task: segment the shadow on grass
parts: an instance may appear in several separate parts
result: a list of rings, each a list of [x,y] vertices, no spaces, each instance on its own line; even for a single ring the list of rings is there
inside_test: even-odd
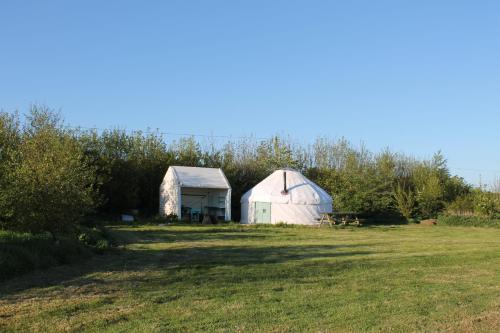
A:
[[[222,279],[245,281],[257,281],[264,278],[279,278],[280,274],[305,274],[299,270],[291,272],[305,260],[309,263],[315,259],[321,267],[321,260],[331,258],[346,258],[371,254],[366,248],[373,244],[313,245],[238,245],[224,246],[207,243],[195,246],[160,249],[133,249],[125,248],[103,255],[95,257],[81,264],[61,266],[46,270],[37,271],[9,281],[0,286],[0,297],[11,295],[30,288],[42,288],[60,285],[64,286],[79,287],[92,284],[100,284],[109,285],[118,282],[93,276],[94,273],[105,273],[124,272],[117,284],[122,285],[156,279],[162,284],[179,282],[181,278],[185,282],[197,283],[207,277]],[[266,234],[244,232],[231,230],[227,231],[208,229],[178,230],[114,230],[113,232],[121,241],[137,244],[172,242],[173,240],[194,241],[210,239],[224,240],[265,238]],[[160,277],[153,277],[142,274],[145,270],[159,272]],[[224,279],[215,272],[220,269],[225,270]],[[345,266],[339,265],[336,269],[341,269]],[[274,271],[274,275],[270,277],[269,274]],[[177,275],[184,270],[185,274]]]
[[[179,242],[212,241],[241,240],[262,239],[272,237],[272,234],[268,233],[260,233],[256,230],[234,229],[227,229],[210,227],[206,227],[199,229],[189,229],[185,230],[173,229],[167,227],[163,229],[143,230],[145,229],[127,229],[115,231],[116,237],[124,243],[140,243],[151,244],[149,243]]]

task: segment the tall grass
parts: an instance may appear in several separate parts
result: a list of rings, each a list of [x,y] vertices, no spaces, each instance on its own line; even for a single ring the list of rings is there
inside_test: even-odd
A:
[[[62,264],[69,264],[87,257],[92,253],[84,244],[75,239],[69,238],[61,238],[56,241],[47,233],[39,234],[21,233],[10,231],[0,231],[0,281],[37,269]]]

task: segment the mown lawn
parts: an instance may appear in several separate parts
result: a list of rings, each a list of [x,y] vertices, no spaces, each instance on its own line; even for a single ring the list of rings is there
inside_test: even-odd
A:
[[[500,328],[500,229],[481,228],[403,226],[342,229],[323,228],[245,227],[236,225],[218,226],[144,226],[138,227],[112,227],[112,233],[125,245],[115,252],[94,257],[84,263],[39,271],[6,282],[0,288],[0,331],[101,331],[166,332],[170,331],[285,332],[404,331],[495,332]]]

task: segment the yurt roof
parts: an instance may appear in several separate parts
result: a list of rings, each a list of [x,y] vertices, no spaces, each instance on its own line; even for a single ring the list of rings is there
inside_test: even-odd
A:
[[[184,166],[169,166],[173,171],[178,182],[181,187],[203,188],[220,189],[230,189],[231,187],[229,183],[222,170],[218,168],[189,167]]]
[[[288,169],[280,169],[275,171],[254,187],[243,195],[241,199],[241,203],[253,201],[300,204],[319,204],[332,203],[332,199],[330,195],[320,187],[296,170]],[[286,172],[287,194],[282,193],[284,186],[283,172]]]

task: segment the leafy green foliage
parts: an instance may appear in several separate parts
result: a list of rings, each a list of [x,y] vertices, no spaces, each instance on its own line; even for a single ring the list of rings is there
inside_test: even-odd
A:
[[[484,191],[480,190],[476,190],[472,193],[474,193],[474,211],[479,215],[485,217],[494,217],[497,212],[498,212],[497,208],[498,206],[497,197],[491,193]]]
[[[335,210],[360,212],[375,215],[390,215],[397,211],[408,219],[415,216],[426,217],[435,216],[450,201],[469,190],[464,181],[457,177],[450,177],[444,157],[438,152],[431,161],[420,161],[386,150],[374,155],[363,146],[355,147],[344,139],[334,141],[320,137],[311,148],[292,144],[289,138],[276,137],[256,143],[252,141],[229,142],[221,146],[211,144],[204,149],[192,138],[185,138],[167,145],[161,135],[136,133],[131,135],[119,130],[99,134],[82,132],[80,139],[98,169],[98,174],[102,182],[101,191],[105,204],[99,209],[105,212],[118,213],[134,208],[140,209],[143,214],[150,215],[158,211],[158,189],[165,172],[170,165],[180,165],[222,168],[232,186],[232,217],[238,221],[240,208],[239,201],[242,195],[277,168],[292,168],[300,170],[330,193],[334,198]],[[401,192],[396,193],[397,185],[404,182],[412,195],[406,198],[407,210],[401,211]]]
[[[445,183],[449,177],[448,171],[446,168],[446,162],[441,154],[437,152],[431,161],[425,161],[416,165],[412,172],[412,180],[416,193],[416,197],[418,204],[418,209],[420,217],[424,218],[435,217],[439,211],[444,207],[444,193]]]
[[[337,140],[318,138],[312,146],[296,145],[288,138],[276,136],[268,140],[235,140],[220,144],[210,143],[203,145],[191,137],[169,142],[158,132],[128,132],[118,129],[99,132],[92,130],[67,131],[58,117],[45,108],[34,107],[23,128],[18,115],[0,114],[0,183],[5,191],[0,192],[0,224],[5,228],[17,228],[21,230],[46,230],[50,228],[63,229],[74,224],[78,218],[94,210],[100,214],[115,215],[134,209],[142,215],[155,215],[159,210],[159,186],[169,165],[178,165],[222,168],[232,186],[232,215],[235,220],[239,219],[241,196],[277,168],[294,168],[303,172],[333,196],[335,211],[356,212],[374,216],[389,216],[398,213],[407,219],[434,217],[458,198],[469,195],[473,189],[460,178],[449,174],[443,155],[439,152],[428,162],[386,150],[376,154],[362,146],[356,147],[344,138]],[[487,195],[474,201],[474,209],[481,214],[491,214],[493,206]],[[30,206],[27,212],[22,211],[24,206]]]
[[[98,253],[101,253],[111,248],[110,236],[104,228],[100,227],[96,227],[88,228],[83,226],[79,226],[77,230],[78,234],[77,238],[81,242]]]
[[[453,201],[446,205],[446,212],[452,215],[463,215],[461,216],[469,215],[473,215],[475,206],[474,199],[474,195],[471,193],[459,196]]]
[[[493,193],[479,188],[472,190],[467,194],[459,196],[453,201],[447,205],[446,210],[447,214],[451,215],[466,216],[475,215],[482,217],[492,218],[499,214],[500,210],[499,209],[500,201],[497,193]]]
[[[95,204],[95,197],[96,189],[94,169],[86,159],[78,143],[71,134],[63,130],[60,120],[55,114],[44,108],[33,107],[26,119],[26,126],[21,129],[11,125],[4,126],[3,131],[10,132],[11,136],[16,138],[10,142],[17,142],[14,149],[2,160],[2,196],[0,200],[0,226],[7,229],[36,232],[47,230],[54,232],[65,231],[73,225],[84,215],[92,210]]]
[[[407,188],[402,184],[398,184],[394,192],[394,197],[396,206],[399,211],[408,221],[412,218],[415,207],[415,196],[411,188]]]
[[[438,218],[438,225],[455,226],[481,227],[491,227],[500,228],[500,219],[491,218],[487,217],[475,216],[469,216],[447,215],[440,215]]]

